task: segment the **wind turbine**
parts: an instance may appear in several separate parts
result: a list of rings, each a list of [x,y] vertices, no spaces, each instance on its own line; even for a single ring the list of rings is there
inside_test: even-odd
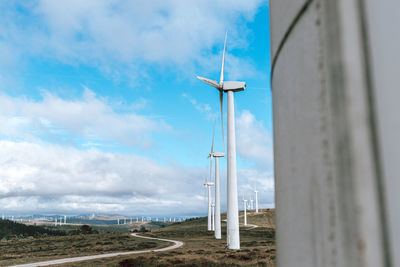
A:
[[[215,204],[213,203],[211,204],[212,210],[212,231],[215,231]]]
[[[234,108],[234,94],[232,93],[242,91],[246,88],[246,82],[230,81],[224,81],[224,66],[227,36],[226,33],[223,53],[220,79],[219,84],[217,81],[201,77],[196,77],[200,80],[216,88],[219,92],[221,111],[222,134],[223,136],[223,92],[227,93],[227,149],[227,244],[229,249],[240,249],[239,223],[238,212],[237,176],[236,163],[236,142],[235,131]]]
[[[256,188],[256,186],[254,191],[255,195],[255,203],[256,213],[258,213],[258,192]]]
[[[244,224],[246,227],[247,223],[247,214],[246,210],[247,206],[247,201],[248,200],[244,199],[244,195],[243,198],[242,202],[243,200],[244,211]]]
[[[206,183],[205,181],[204,185],[207,189],[208,193],[208,222],[207,227],[208,231],[211,231],[212,229],[211,222],[212,224],[211,211],[211,186],[215,185],[213,184],[215,183],[209,182],[207,181],[207,177],[206,179]]]
[[[251,195],[250,200],[250,210],[253,210],[254,208],[254,201]]]
[[[214,144],[215,127],[215,123],[214,126],[213,137],[212,142],[211,151],[208,157],[211,159],[211,169],[212,167],[212,159],[215,158],[215,195],[214,193],[215,201],[215,211],[214,222],[213,224],[215,228],[215,230],[214,234],[216,239],[221,239],[221,221],[220,200],[220,189],[219,168],[219,159],[220,157],[224,157],[225,154],[221,152],[214,152],[213,148]],[[211,172],[210,175],[211,177]]]

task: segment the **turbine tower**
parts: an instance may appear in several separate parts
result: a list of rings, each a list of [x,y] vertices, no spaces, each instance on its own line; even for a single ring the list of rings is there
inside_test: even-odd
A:
[[[258,192],[256,188],[256,186],[254,191],[255,195],[255,205],[256,213],[258,213]]]
[[[207,179],[204,185],[207,189],[208,193],[208,222],[207,227],[208,231],[212,231],[212,220],[211,215],[212,217],[211,204],[211,200],[212,202],[211,195],[211,187],[213,184],[212,182],[208,182]]]
[[[211,178],[212,160],[214,157],[215,159],[215,187],[214,198],[215,204],[214,202],[215,210],[214,222],[213,224],[215,228],[214,227],[215,230],[214,235],[216,239],[221,239],[221,220],[220,199],[220,188],[219,167],[219,159],[220,157],[224,157],[225,154],[221,152],[214,152],[213,148],[214,144],[215,128],[215,123],[214,126],[213,137],[212,142],[211,151],[208,157],[211,159],[211,163],[210,176]]]
[[[247,214],[246,210],[247,206],[247,201],[248,200],[244,199],[244,195],[243,198],[242,202],[243,200],[244,211],[244,224],[246,227],[247,223]]]
[[[253,206],[254,203],[254,201],[251,195],[250,202],[250,210],[253,210],[254,208],[254,204]]]
[[[213,203],[211,204],[212,210],[212,231],[215,231],[215,204]]]
[[[219,84],[217,81],[201,77],[196,77],[200,80],[216,88],[219,92],[221,111],[222,134],[223,136],[223,115],[222,111],[223,103],[223,92],[227,93],[227,149],[227,244],[229,249],[240,249],[239,223],[238,210],[237,176],[236,163],[236,142],[235,131],[234,108],[234,94],[232,93],[242,91],[246,88],[246,82],[230,81],[224,81],[224,66],[227,36],[226,33],[223,53],[220,79]]]
[[[224,157],[225,154],[221,152],[213,152],[212,154],[215,159],[215,238],[217,239],[221,239],[221,218],[220,199],[220,187],[219,166],[219,159],[220,157]]]

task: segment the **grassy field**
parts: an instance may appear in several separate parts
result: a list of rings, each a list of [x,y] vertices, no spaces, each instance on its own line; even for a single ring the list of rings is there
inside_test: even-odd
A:
[[[184,246],[172,251],[158,253],[129,256],[125,256],[71,264],[59,265],[69,267],[74,266],[78,267],[87,266],[137,266],[176,266],[180,267],[187,266],[264,266],[275,267],[274,216],[274,210],[262,210],[260,214],[248,213],[248,223],[258,225],[258,228],[250,229],[250,227],[241,227],[240,233],[241,237],[241,250],[237,251],[226,250],[226,223],[222,224],[222,233],[223,235],[221,240],[214,240],[213,233],[206,230],[207,226],[206,218],[173,224],[167,227],[154,230],[150,233],[146,233],[147,236],[178,240],[186,242]]]
[[[0,266],[6,266],[14,264],[28,263],[53,259],[81,256],[100,254],[123,251],[137,250],[162,247],[167,246],[166,242],[161,242],[142,239],[134,239],[128,234],[113,234],[100,234],[78,235],[50,237],[38,238],[27,238],[15,240],[0,241]]]
[[[226,223],[222,222],[222,240],[215,240],[212,232],[206,231],[207,225],[206,218],[183,222],[178,222],[162,228],[155,229],[144,234],[148,236],[177,240],[185,242],[183,247],[170,251],[128,256],[122,256],[70,264],[58,265],[62,266],[143,266],[237,266],[266,266],[275,267],[274,216],[274,210],[263,210],[258,214],[248,212],[248,223],[258,225],[257,229],[241,225],[240,229],[241,241],[241,249],[237,251],[226,250]],[[106,233],[104,229],[103,233],[88,235],[76,235],[60,237],[33,238],[5,241],[0,241],[0,266],[6,266],[11,264],[24,263],[60,258],[108,253],[113,252],[165,247],[171,243],[135,238],[126,233]],[[240,217],[241,224],[244,218]],[[225,219],[224,213],[221,219]]]

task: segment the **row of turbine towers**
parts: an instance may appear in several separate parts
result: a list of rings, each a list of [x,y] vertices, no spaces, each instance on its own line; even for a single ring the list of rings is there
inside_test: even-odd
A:
[[[219,92],[221,119],[222,145],[225,145],[224,134],[223,111],[223,94],[227,93],[227,245],[228,249],[240,249],[239,220],[238,200],[237,179],[236,156],[235,116],[234,115],[234,93],[245,90],[246,86],[246,82],[236,81],[224,81],[224,68],[227,37],[226,32],[222,59],[222,63],[219,83],[214,80],[197,76],[198,79],[216,88]],[[208,230],[215,230],[215,239],[221,239],[220,194],[219,163],[219,158],[225,156],[225,152],[214,152],[214,143],[215,125],[212,140],[211,151],[208,156],[210,159],[210,181],[206,180],[204,184],[208,192]],[[215,203],[212,203],[211,192],[211,188],[214,184],[211,181],[212,165],[213,158],[215,158]],[[256,192],[256,209],[258,213],[258,196]]]
[[[246,202],[248,202],[247,198],[246,200],[244,194],[242,200],[243,204],[243,208],[244,224],[246,227],[247,223],[247,210],[254,210],[254,201],[251,197],[249,203]],[[258,192],[256,188],[256,186],[253,192],[255,193],[255,213],[258,213]]]

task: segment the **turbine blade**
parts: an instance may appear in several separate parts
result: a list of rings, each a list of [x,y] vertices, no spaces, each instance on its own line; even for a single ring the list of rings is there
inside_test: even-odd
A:
[[[223,54],[222,63],[220,78],[220,86],[222,86],[224,78],[224,67],[225,55],[226,47],[227,37],[227,33],[226,31],[224,46]]]
[[[214,139],[215,133],[215,129],[216,119],[214,120],[213,133],[212,141],[211,152],[211,158],[213,155],[212,156],[213,153]]]
[[[197,77],[198,79],[218,89],[220,88],[220,86],[217,81],[210,79],[198,76]]]
[[[223,92],[221,89],[219,92],[220,101],[221,121],[221,127],[222,137],[222,141],[223,149],[224,147],[225,149],[224,142],[224,132],[223,115]],[[226,151],[224,149],[222,150]]]
[[[210,158],[210,174],[209,179],[210,177],[210,183],[212,180],[212,167],[213,163],[212,165],[213,159],[212,155]]]

